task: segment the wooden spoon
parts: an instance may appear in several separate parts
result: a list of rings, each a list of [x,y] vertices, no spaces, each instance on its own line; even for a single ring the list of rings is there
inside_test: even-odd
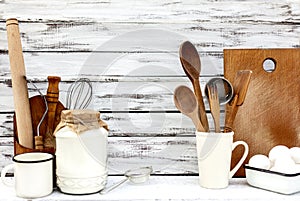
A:
[[[197,101],[194,94],[188,87],[184,86],[180,86],[176,88],[174,94],[174,99],[175,105],[180,112],[191,118],[195,126],[197,131],[199,131],[204,132],[205,130],[203,127],[199,118],[198,111],[198,106]]]
[[[186,41],[181,44],[179,51],[180,59],[183,68],[187,76],[188,76],[192,83],[197,100],[198,106],[198,111],[201,122],[206,132],[209,130],[208,122],[205,110],[205,108],[199,82],[199,77],[201,69],[201,65],[200,58],[196,49],[192,43],[188,41]]]
[[[233,85],[234,91],[235,94],[226,111],[225,125],[224,132],[230,132],[234,129],[232,129],[233,123],[239,107],[240,106],[242,105],[245,99],[248,88],[249,85],[252,72],[251,70],[241,70],[236,73],[236,74]]]

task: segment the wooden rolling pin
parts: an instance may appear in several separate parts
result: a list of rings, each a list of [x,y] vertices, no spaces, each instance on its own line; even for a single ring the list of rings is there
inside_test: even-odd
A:
[[[25,78],[26,75],[24,62],[21,42],[18,23],[17,19],[8,19],[6,22],[8,45],[10,65],[12,82],[12,86],[14,99],[14,105],[16,117],[16,121],[18,133],[18,140],[21,145],[27,148],[33,148],[33,132],[31,114],[29,101],[28,94],[27,82]]]

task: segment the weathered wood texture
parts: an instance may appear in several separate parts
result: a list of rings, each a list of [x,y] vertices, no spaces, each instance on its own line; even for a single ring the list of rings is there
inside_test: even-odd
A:
[[[128,168],[152,163],[157,174],[197,174],[197,162],[195,154],[195,146],[194,129],[191,121],[176,111],[172,97],[174,89],[181,84],[191,86],[181,67],[178,55],[179,44],[187,39],[195,44],[200,54],[202,63],[201,80],[201,88],[208,79],[215,76],[223,76],[223,48],[273,48],[300,47],[300,2],[296,0],[281,1],[235,0],[225,0],[151,1],[120,0],[104,1],[79,1],[75,0],[61,1],[26,1],[6,0],[0,2],[0,161],[0,168],[9,163],[13,154],[12,141],[12,116],[14,110],[8,57],[5,20],[10,17],[15,17],[19,20],[27,77],[38,85],[45,94],[47,85],[45,81],[48,75],[62,76],[60,100],[64,103],[67,87],[77,77],[88,77],[93,81],[94,97],[92,108],[100,111],[103,119],[108,122],[111,129],[109,141],[110,174],[118,174]],[[30,95],[37,94],[29,84]]]

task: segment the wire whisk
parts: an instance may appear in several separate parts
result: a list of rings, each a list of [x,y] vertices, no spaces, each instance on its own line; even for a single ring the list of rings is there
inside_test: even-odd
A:
[[[69,109],[84,109],[88,107],[92,99],[93,91],[92,85],[90,80],[87,78],[79,78],[79,79],[73,82],[69,87],[67,92],[66,101],[66,108]]]

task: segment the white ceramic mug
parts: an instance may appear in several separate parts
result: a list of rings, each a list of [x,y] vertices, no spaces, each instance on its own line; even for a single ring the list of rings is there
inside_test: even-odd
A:
[[[225,188],[228,186],[229,180],[236,172],[240,167],[246,158],[248,154],[249,150],[248,145],[243,141],[233,142],[233,132],[225,133],[219,133],[209,132],[211,133],[203,132],[196,132],[197,146],[198,165],[199,171],[199,180],[200,186],[207,188]],[[240,160],[230,172],[230,168],[232,152],[239,144],[245,147],[243,155]]]
[[[7,165],[1,172],[1,180],[6,186],[15,187],[16,195],[22,198],[37,198],[45,196],[50,194],[53,190],[53,155],[47,153],[37,152],[33,152],[31,153],[26,153],[17,155],[13,157],[13,164]],[[14,169],[14,183],[9,182],[5,176],[10,169]]]

